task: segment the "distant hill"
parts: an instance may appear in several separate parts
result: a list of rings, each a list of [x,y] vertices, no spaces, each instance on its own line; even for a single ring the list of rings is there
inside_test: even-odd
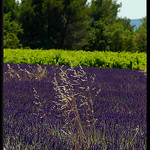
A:
[[[135,25],[134,30],[134,31],[140,27],[141,24],[142,26],[142,21],[139,20],[141,19],[131,19],[130,22],[131,25]]]

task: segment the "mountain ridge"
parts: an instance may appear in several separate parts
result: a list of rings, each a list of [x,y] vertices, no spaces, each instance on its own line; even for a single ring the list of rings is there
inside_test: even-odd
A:
[[[130,25],[135,25],[134,30],[135,32],[140,26],[141,24],[142,26],[142,22],[141,19],[131,19],[130,21]]]

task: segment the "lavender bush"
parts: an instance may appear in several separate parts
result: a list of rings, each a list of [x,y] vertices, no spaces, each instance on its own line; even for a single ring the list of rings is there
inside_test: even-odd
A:
[[[146,91],[146,77],[143,73],[136,70],[124,69],[113,69],[103,68],[85,67],[81,68],[77,67],[72,68],[68,66],[61,67],[61,66],[32,65],[22,64],[4,64],[3,100],[4,122],[3,126],[4,132],[4,145],[6,149],[30,149],[46,149],[44,150],[57,149],[63,150],[72,149],[97,149],[128,150],[133,149],[142,150],[146,150],[146,144],[147,133],[146,128],[147,124],[146,119]],[[62,96],[66,98],[71,97],[72,101],[68,99],[68,102],[72,102],[71,105],[67,105],[67,101],[60,101],[64,99]],[[86,105],[88,112],[86,116]],[[76,108],[76,112],[72,111]],[[76,119],[80,119],[80,123]],[[77,76],[75,78],[75,72]]]

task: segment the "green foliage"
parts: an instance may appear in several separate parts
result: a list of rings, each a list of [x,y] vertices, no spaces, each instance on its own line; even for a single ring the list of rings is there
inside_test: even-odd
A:
[[[88,50],[94,50],[105,51],[107,46],[108,46],[108,42],[109,34],[108,27],[103,21],[99,20],[100,21],[96,21],[94,25],[95,26],[91,28],[91,38],[88,44],[85,49]]]
[[[142,25],[139,27],[140,28],[136,30],[136,37],[137,47],[139,52],[146,52],[147,50],[147,18],[146,17],[141,20],[142,21],[143,21]]]
[[[64,23],[63,30],[59,47],[61,49],[81,49],[84,44],[88,42],[88,35],[89,37],[88,31],[90,27],[91,21],[92,23],[91,17],[88,16],[89,10],[88,6],[86,4],[86,0],[81,0],[75,1],[77,0],[71,0],[73,1],[67,0],[69,1],[64,1],[64,12],[63,10],[64,18]]]
[[[94,21],[97,21],[101,19],[105,22],[112,22],[112,20],[116,19],[118,11],[120,10],[118,10],[121,6],[121,4],[117,4],[116,0],[112,1],[113,0],[92,0],[91,9],[92,9],[91,14],[94,19]]]
[[[35,45],[39,46],[40,41],[38,40],[41,40],[36,38],[41,37],[40,33],[42,33],[42,32],[39,27],[41,26],[39,25],[41,25],[39,21],[41,18],[40,19],[37,13],[36,15],[36,11],[33,9],[36,9],[34,4],[32,4],[32,1],[26,0],[24,0],[20,5],[19,21],[22,25],[23,31],[24,29],[24,34],[19,36],[21,41],[23,45],[23,47],[29,46],[33,48],[34,48],[34,44]]]
[[[18,34],[22,34],[23,32],[21,25],[18,23],[19,7],[19,3],[14,0],[5,0],[4,3],[4,40],[3,38],[4,42],[4,48],[19,48],[21,46],[20,41],[18,37]]]
[[[128,24],[128,20],[119,19],[114,21],[113,20],[113,24],[108,23],[108,24],[101,20],[101,19],[97,21],[96,21],[94,25],[95,26],[91,28],[91,39],[87,45],[85,49],[88,50],[108,51],[126,51],[135,52],[136,50],[136,40],[135,35],[133,31],[133,27],[132,27]]]
[[[86,0],[77,0],[79,1],[74,0],[70,1],[71,0],[65,1],[67,0],[47,0],[39,1],[33,0],[29,1],[27,0],[22,2],[20,6],[20,23],[21,23],[24,30],[24,34],[20,37],[23,44],[23,47],[28,46],[29,46],[34,49],[37,48],[49,49],[50,48],[59,48],[72,49],[76,48],[78,49],[82,47],[87,41],[88,36],[88,32],[87,31],[90,26],[91,21],[89,16],[88,15],[88,6],[86,6]]]
[[[42,19],[43,27],[40,28],[43,28],[43,34],[41,34],[42,38],[43,38],[43,42],[44,48],[48,49],[51,48],[58,48],[60,42],[60,38],[62,30],[63,22],[63,18],[62,14],[64,6],[63,7],[63,2],[62,0],[58,1],[54,0],[44,0],[44,2],[42,4],[42,11],[40,15],[41,15]]]
[[[90,5],[87,5],[87,0],[21,0],[21,4],[17,1],[13,0],[4,0],[4,48],[17,48],[22,46],[24,48],[29,47],[33,49],[39,48],[46,49],[56,49],[81,50],[92,51],[96,50],[101,51],[108,51],[119,52],[124,51],[137,52],[135,51],[143,52],[147,51],[147,34],[146,17],[143,21],[143,23],[139,29],[134,32],[133,28],[130,24],[130,20],[126,18],[118,18],[117,15],[121,6],[122,5],[117,3],[117,0],[92,0]]]
[[[18,18],[19,8],[19,3],[14,0],[4,0],[4,14],[11,13],[11,21],[15,20],[15,22]]]
[[[101,51],[114,51],[112,52],[121,51],[128,51],[133,52],[137,51],[136,41],[136,37],[133,28],[134,27],[130,25],[130,20],[126,18],[117,18],[117,15],[119,7],[121,7],[121,4],[117,4],[116,1],[108,0],[94,0],[92,1],[91,10],[91,15],[94,19],[93,23],[91,27],[90,34],[90,39],[86,46],[83,48],[86,50],[92,51],[96,50]]]
[[[21,41],[18,39],[18,35],[19,33],[23,33],[23,30],[21,29],[21,25],[20,25],[16,22],[15,21],[11,21],[11,12],[10,12],[6,14],[4,14],[4,48],[19,48],[21,46],[19,42]]]
[[[71,61],[73,66],[79,66],[79,63],[81,66],[94,67],[115,68],[125,69],[142,70],[147,70],[147,65],[146,58],[147,56],[145,52],[141,53],[135,52],[137,53],[125,52],[119,52],[121,53],[115,52],[100,52],[96,51],[92,52],[80,51],[73,51],[57,50],[53,49],[49,50],[41,50],[35,49],[37,50],[23,49],[4,49],[4,63],[17,63],[21,64],[22,63],[31,64],[35,64],[56,65],[70,65],[70,61]]]
[[[109,43],[111,51],[126,51],[135,52],[136,50],[135,35],[133,31],[133,28],[129,28],[129,29],[122,24],[123,23],[117,22],[115,23],[112,24],[114,25],[111,25],[109,29],[111,30],[109,30],[110,32],[108,33],[111,33],[109,37],[110,39],[110,45]]]
[[[63,24],[61,23],[63,19],[61,18],[63,6],[62,5],[62,1],[51,0],[37,1],[33,0],[31,1],[25,1],[21,4],[20,9],[20,22],[22,23],[25,33],[21,38],[24,48],[25,46],[29,46],[32,48],[43,48],[47,49],[55,47],[57,48],[58,43],[59,45],[60,37],[60,31]]]
[[[92,1],[91,10],[91,15],[94,19],[90,32],[90,39],[86,46],[85,45],[85,50],[89,50],[107,51],[136,51],[135,36],[133,31],[133,27],[130,24],[130,20],[126,18],[123,19],[119,18],[117,20],[117,15],[119,7],[121,7],[121,4],[117,4],[116,1],[108,0],[107,1],[103,0],[94,0]]]

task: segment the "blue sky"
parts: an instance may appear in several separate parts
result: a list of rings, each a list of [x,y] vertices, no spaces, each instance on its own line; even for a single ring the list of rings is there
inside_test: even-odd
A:
[[[146,16],[147,8],[146,10],[147,6],[146,0],[117,0],[117,3],[122,3],[122,7],[120,8],[120,12],[118,13],[118,17],[122,17],[122,18],[126,17],[130,19],[140,19]],[[91,2],[91,0],[88,0],[88,2]]]

